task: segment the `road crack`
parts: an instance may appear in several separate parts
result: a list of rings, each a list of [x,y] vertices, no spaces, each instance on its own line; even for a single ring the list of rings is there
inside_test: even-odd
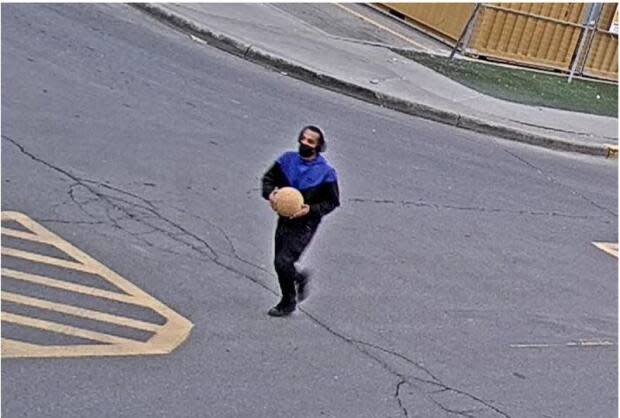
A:
[[[207,219],[198,215],[190,213],[189,211],[176,207],[177,206],[168,205],[169,207],[187,215],[195,219],[205,222],[211,226],[219,231],[226,241],[232,254],[234,258],[243,263],[249,266],[269,274],[273,276],[273,272],[267,269],[260,265],[246,259],[239,255],[235,245],[227,232],[223,228]]]
[[[398,404],[402,411],[404,416],[407,417],[409,416],[408,411],[404,406],[400,396],[401,387],[402,385],[407,383],[406,379],[402,379],[397,383],[395,397],[397,400]]]
[[[552,176],[546,173],[540,168],[521,157],[514,153],[503,148],[504,152],[505,152],[529,167],[535,170],[540,174],[544,176],[546,180],[555,185],[566,190],[579,197],[598,209],[607,213],[611,215],[615,218],[617,218],[618,214],[612,210],[605,207],[599,204],[586,196],[561,183]]]
[[[412,206],[420,208],[430,208],[438,210],[447,209],[461,211],[469,211],[485,213],[504,213],[514,215],[537,216],[557,217],[574,219],[595,220],[602,220],[598,217],[587,215],[577,215],[564,213],[556,211],[548,211],[525,209],[490,208],[474,206],[459,206],[455,205],[434,203],[421,200],[416,201],[404,200],[383,199],[363,198],[349,198],[349,201],[355,203],[366,203],[391,205]],[[609,221],[604,222],[609,223]]]
[[[275,292],[252,276],[223,262],[219,253],[204,239],[180,225],[160,214],[151,202],[137,195],[112,186],[108,184],[81,178],[36,156],[28,151],[16,140],[3,134],[2,138],[8,141],[18,148],[22,154],[54,171],[66,176],[74,182],[69,189],[69,198],[88,216],[96,220],[97,216],[85,209],[91,203],[103,202],[106,204],[104,208],[105,217],[114,228],[121,230],[152,247],[145,239],[127,230],[121,225],[121,221],[127,219],[151,228],[153,232],[157,231],[174,241],[196,252],[222,268],[248,279],[275,294]],[[107,189],[135,199],[142,203],[137,203],[123,198],[102,192],[98,188]],[[85,199],[81,199],[75,194],[78,187],[82,188],[89,196]],[[257,266],[233,253],[231,257],[257,268]],[[226,233],[225,239],[232,244],[230,239]],[[110,212],[117,211],[116,215]],[[135,211],[136,207],[139,211]]]
[[[490,403],[479,397],[459,389],[447,385],[443,383],[427,369],[423,367],[418,363],[401,354],[378,345],[362,341],[352,338],[340,333],[318,318],[302,308],[300,310],[310,318],[315,323],[323,328],[329,333],[353,347],[358,351],[371,359],[378,364],[390,374],[398,378],[396,394],[395,398],[404,416],[408,417],[408,411],[404,406],[402,399],[402,386],[406,383],[414,388],[416,383],[431,388],[438,393],[445,393],[450,395],[463,397],[472,402],[483,407],[492,413],[505,418],[512,418],[508,414]],[[408,376],[398,371],[387,362],[377,355],[370,352],[366,347],[373,348],[392,355],[411,364],[428,375],[431,379],[413,376]],[[422,394],[443,410],[447,412],[453,411],[443,405],[443,403],[434,399],[432,390],[425,392],[419,390]],[[463,411],[454,411],[457,412],[463,414]],[[469,410],[464,410],[466,414]]]
[[[397,357],[412,365],[416,368],[422,371],[430,377],[433,381],[438,383],[439,379],[430,372],[427,368],[403,355],[392,350],[390,350],[374,344],[358,340],[351,340],[353,343],[368,346],[384,352]]]
[[[29,152],[15,140],[3,134],[2,137],[13,144],[25,155],[37,162],[69,178],[74,182],[69,189],[69,197],[81,210],[96,221],[83,223],[97,225],[106,223],[96,220],[98,216],[85,209],[94,203],[105,202],[104,212],[107,219],[113,226],[153,247],[153,244],[143,238],[147,234],[160,233],[180,244],[189,248],[216,265],[238,276],[246,279],[277,296],[276,292],[253,275],[244,272],[221,259],[225,255],[261,271],[273,273],[239,256],[230,237],[220,227],[216,227],[226,240],[231,250],[230,254],[220,254],[209,242],[177,223],[160,214],[153,203],[137,195],[104,183],[86,179],[82,179],[66,170],[49,163]],[[394,396],[403,416],[408,417],[409,413],[402,399],[402,389],[404,385],[412,386],[414,383],[428,385],[438,393],[458,394],[465,397],[503,417],[511,417],[491,404],[476,396],[444,384],[426,368],[404,355],[378,345],[349,337],[339,332],[317,317],[301,307],[300,309],[309,319],[332,335],[343,341],[378,364],[390,374],[399,378]],[[400,372],[377,354],[371,353],[370,348],[390,355],[404,361],[419,371],[423,372],[426,377],[408,376]],[[152,229],[146,231],[136,232],[128,231],[120,222],[129,219]],[[447,412],[468,416],[469,410],[458,411],[447,408],[443,403],[432,398],[433,393],[423,393],[428,397],[440,408]],[[140,203],[102,192],[99,188],[118,193],[136,200]],[[82,200],[78,194],[79,188],[91,195]],[[159,249],[175,255],[182,255],[167,249]],[[53,222],[78,223],[69,221],[49,220]],[[196,242],[188,242],[182,238],[190,238]],[[380,203],[393,203],[393,201],[384,201]],[[146,220],[154,220],[160,223],[150,222]]]

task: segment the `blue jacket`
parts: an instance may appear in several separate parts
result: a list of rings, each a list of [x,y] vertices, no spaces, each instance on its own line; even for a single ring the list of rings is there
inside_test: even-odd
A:
[[[292,151],[283,153],[264,175],[262,181],[262,197],[268,199],[271,192],[277,187],[294,187],[302,193],[305,203],[309,205],[310,211],[309,216],[300,219],[309,218],[317,222],[340,205],[339,198],[339,191],[336,172],[322,155],[318,155],[315,159],[308,161],[302,159],[298,152]]]

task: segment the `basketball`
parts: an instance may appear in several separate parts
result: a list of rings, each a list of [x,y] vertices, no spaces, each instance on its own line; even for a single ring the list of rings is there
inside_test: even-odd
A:
[[[285,187],[277,191],[275,198],[275,209],[277,213],[281,216],[287,217],[291,216],[301,210],[304,200],[302,195],[297,189],[290,187]]]

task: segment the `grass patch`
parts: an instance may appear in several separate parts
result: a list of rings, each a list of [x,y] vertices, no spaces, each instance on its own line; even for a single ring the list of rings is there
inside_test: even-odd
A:
[[[540,106],[599,115],[618,117],[618,85],[602,82],[578,79],[573,79],[571,83],[567,83],[567,77],[558,76],[532,71],[502,67],[495,65],[456,59],[450,60],[446,57],[441,57],[410,51],[394,50],[399,54],[430,68],[439,73],[474,90],[487,95],[512,102],[535,106]]]

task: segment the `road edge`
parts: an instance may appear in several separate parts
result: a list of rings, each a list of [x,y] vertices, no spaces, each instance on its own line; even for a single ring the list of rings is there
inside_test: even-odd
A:
[[[269,53],[225,34],[214,32],[208,29],[154,4],[146,3],[129,3],[128,5],[141,11],[172,27],[194,36],[212,46],[247,60],[276,70],[311,84],[399,112],[468,130],[513,141],[560,151],[571,152],[616,159],[618,155],[618,145],[590,144],[537,134],[506,126],[489,122],[453,112],[383,94],[374,90],[308,69],[300,65]]]

